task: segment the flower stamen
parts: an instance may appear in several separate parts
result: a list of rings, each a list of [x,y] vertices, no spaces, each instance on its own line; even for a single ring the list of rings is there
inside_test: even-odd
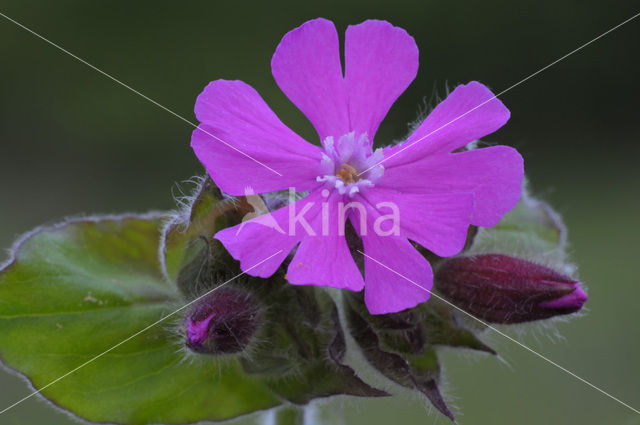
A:
[[[345,164],[341,164],[341,170],[335,175],[347,183],[355,183],[358,179],[358,172],[356,168],[348,164],[344,163]]]
[[[320,174],[315,180],[326,183],[328,188],[336,189],[341,196],[345,194],[351,197],[365,188],[374,187],[374,183],[381,177],[384,171],[384,167],[378,164],[383,158],[381,149],[372,152],[372,146],[366,133],[362,134],[356,138],[354,131],[340,137],[335,144],[333,137],[329,136],[323,142],[324,152],[322,156]],[[362,172],[359,170],[367,170]]]

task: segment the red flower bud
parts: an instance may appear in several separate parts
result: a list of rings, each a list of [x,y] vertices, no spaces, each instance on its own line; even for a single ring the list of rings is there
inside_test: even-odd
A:
[[[577,281],[546,267],[528,261],[499,254],[488,254],[454,258],[443,262],[437,270],[435,278],[436,288],[441,294],[463,310],[481,319],[495,323],[518,323],[549,318],[558,315],[568,314],[579,311],[587,299],[587,295],[582,289]]]
[[[193,351],[205,354],[228,354],[242,351],[248,344],[258,328],[260,311],[258,305],[250,294],[238,288],[227,287],[215,290],[198,301],[193,307],[186,319],[186,346]]]

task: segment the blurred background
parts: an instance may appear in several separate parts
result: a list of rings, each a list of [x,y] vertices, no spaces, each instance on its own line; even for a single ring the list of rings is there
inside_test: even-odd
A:
[[[605,2],[592,0],[538,1],[384,1],[260,2],[239,4],[231,1],[151,2],[23,1],[3,0],[0,11],[192,121],[195,98],[209,81],[219,78],[244,80],[256,88],[284,122],[313,142],[318,140],[309,123],[278,89],[270,75],[270,57],[283,34],[307,20],[320,16],[333,20],[340,31],[367,18],[385,19],[413,34],[420,49],[421,66],[417,79],[393,107],[376,137],[378,143],[402,137],[433,94],[444,97],[447,88],[473,80],[482,81],[497,93],[640,11],[636,1]],[[486,140],[519,148],[535,193],[549,201],[563,214],[570,231],[571,251],[590,296],[585,316],[547,329],[538,327],[520,328],[511,333],[534,349],[633,406],[640,409],[640,332],[638,328],[640,211],[640,134],[638,100],[640,96],[640,17],[505,94],[502,99],[513,114],[509,124]],[[0,17],[0,247],[8,248],[16,236],[40,224],[80,213],[142,211],[172,208],[176,183],[202,171],[189,146],[192,127]],[[640,424],[640,416],[498,335],[487,335],[505,360],[442,352],[450,400],[457,408],[460,424]],[[349,399],[345,404],[349,424],[447,424],[418,400],[364,401]],[[70,424],[74,421],[33,398],[2,415],[1,424]],[[19,378],[0,372],[0,409],[30,393]]]

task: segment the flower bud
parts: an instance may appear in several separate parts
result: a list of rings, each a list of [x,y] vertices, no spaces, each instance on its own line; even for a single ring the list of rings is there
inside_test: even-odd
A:
[[[458,307],[478,318],[495,323],[518,323],[549,318],[558,315],[570,314],[579,311],[588,298],[578,282],[551,269],[528,261],[499,254],[487,254],[460,257],[444,261],[437,270],[435,280],[437,290]]]
[[[228,354],[242,351],[248,344],[258,328],[260,312],[259,306],[250,294],[239,288],[228,287],[217,289],[201,299],[195,304],[185,319],[186,331],[186,340],[185,345],[194,352],[206,354]]]

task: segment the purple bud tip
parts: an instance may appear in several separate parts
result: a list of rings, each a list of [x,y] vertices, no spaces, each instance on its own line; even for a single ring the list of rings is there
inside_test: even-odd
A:
[[[436,287],[442,294],[462,309],[475,316],[494,323],[518,323],[549,318],[558,315],[569,314],[579,311],[587,300],[587,295],[578,282],[550,268],[524,260],[500,254],[483,255],[460,257],[445,261],[437,270],[435,279]]]
[[[185,345],[194,352],[206,354],[228,354],[242,351],[248,344],[258,328],[260,312],[259,306],[250,294],[240,288],[221,288],[200,299],[193,307],[185,319],[186,331],[186,340]]]
[[[581,288],[580,284],[576,282],[574,291],[566,295],[551,301],[540,303],[540,307],[550,309],[565,310],[569,313],[579,311],[587,300],[588,297],[585,291]]]

